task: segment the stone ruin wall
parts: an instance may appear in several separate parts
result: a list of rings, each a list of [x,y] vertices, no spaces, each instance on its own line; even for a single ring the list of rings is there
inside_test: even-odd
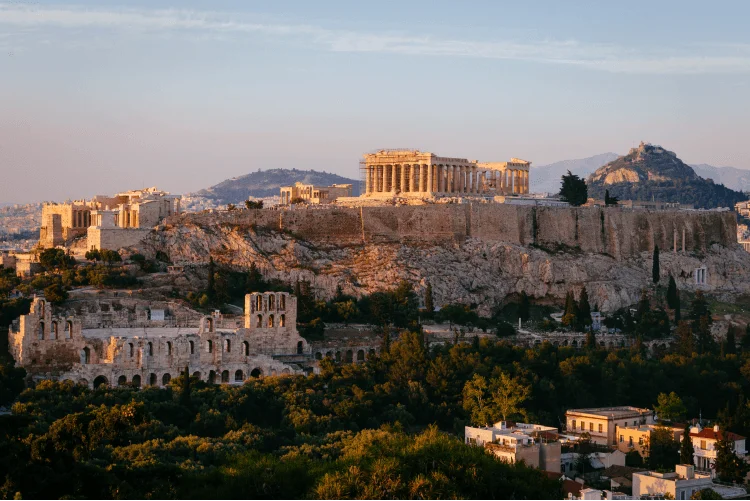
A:
[[[422,206],[336,208],[282,211],[270,210],[254,210],[207,214],[185,214],[168,219],[166,225],[196,224],[204,227],[214,225],[251,226],[285,232],[318,245],[343,246],[384,243],[445,244],[462,243],[468,236],[491,242],[502,242],[527,246],[533,245],[554,250],[562,248],[577,249],[584,252],[606,254],[620,260],[639,256],[641,252],[650,251],[657,245],[664,251],[672,250],[676,231],[678,250],[682,249],[683,231],[685,236],[685,251],[704,253],[715,243],[729,248],[736,245],[736,217],[733,212],[664,210],[654,211],[610,208],[569,208],[522,206],[499,204],[438,204]]]

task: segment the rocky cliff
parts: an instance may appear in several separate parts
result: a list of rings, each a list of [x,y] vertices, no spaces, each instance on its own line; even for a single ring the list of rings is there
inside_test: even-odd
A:
[[[256,264],[266,276],[289,281],[308,279],[322,297],[331,297],[339,284],[347,293],[360,294],[392,287],[404,278],[422,290],[428,281],[432,284],[437,305],[452,302],[477,303],[484,314],[513,294],[523,291],[540,301],[561,302],[568,290],[586,286],[592,302],[606,312],[634,303],[651,278],[651,258],[654,245],[660,245],[662,274],[672,273],[681,288],[694,288],[693,270],[704,265],[708,271],[708,289],[733,293],[749,290],[750,255],[739,248],[735,238],[736,224],[733,213],[710,211],[637,211],[617,209],[580,208],[574,209],[523,207],[494,204],[405,207],[376,207],[291,211],[258,210],[206,215],[184,215],[170,219],[144,242],[146,253],[166,252],[175,263],[206,263],[210,254],[215,260],[240,268]],[[686,247],[682,253],[683,233]],[[676,240],[679,252],[673,252]]]

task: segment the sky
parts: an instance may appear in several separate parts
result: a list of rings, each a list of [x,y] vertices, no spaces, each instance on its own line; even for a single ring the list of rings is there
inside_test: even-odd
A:
[[[318,169],[355,178],[362,153],[382,148],[415,148],[443,155],[490,161],[521,157],[536,165],[612,152],[624,154],[643,139],[676,152],[685,162],[750,168],[750,29],[750,2],[465,1],[196,1],[165,2],[160,0],[79,2],[0,0],[0,203],[60,201],[154,185],[173,193],[188,193],[263,168]]]

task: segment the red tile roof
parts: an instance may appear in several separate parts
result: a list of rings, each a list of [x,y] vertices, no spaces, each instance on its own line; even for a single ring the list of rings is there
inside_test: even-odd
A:
[[[706,439],[722,440],[724,431],[715,432],[713,428],[704,428],[698,433],[691,432],[690,437],[708,438]],[[731,432],[728,432],[727,435],[729,440],[733,441],[742,440],[747,438]]]

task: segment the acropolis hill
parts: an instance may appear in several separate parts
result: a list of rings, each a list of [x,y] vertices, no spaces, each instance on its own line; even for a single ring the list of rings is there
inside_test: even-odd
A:
[[[331,297],[338,286],[355,295],[393,287],[401,278],[411,281],[421,293],[429,280],[438,305],[451,302],[476,303],[484,313],[513,294],[523,291],[540,301],[561,302],[568,290],[586,286],[592,301],[605,312],[635,303],[651,279],[651,256],[655,244],[661,248],[661,274],[672,273],[681,288],[745,293],[750,287],[750,255],[741,250],[736,241],[736,214],[718,211],[653,211],[612,208],[564,208],[521,206],[487,203],[417,205],[289,210],[246,210],[207,214],[184,214],[170,217],[142,243],[151,256],[161,250],[176,264],[205,263],[211,255],[215,260],[240,268],[255,264],[266,276],[291,281],[308,279],[322,297]],[[705,267],[707,271],[706,285],[695,285],[694,270]]]

